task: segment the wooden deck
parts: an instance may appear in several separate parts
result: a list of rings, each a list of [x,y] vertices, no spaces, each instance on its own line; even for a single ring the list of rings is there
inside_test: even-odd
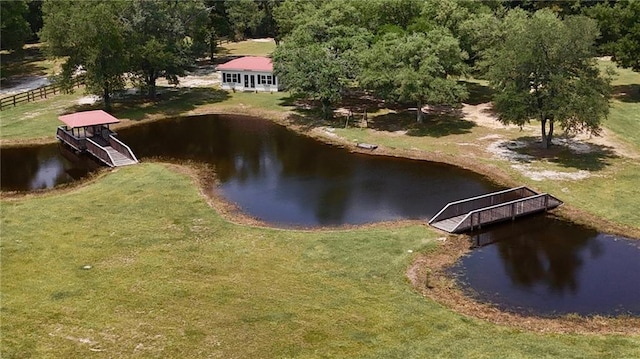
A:
[[[78,152],[86,152],[108,166],[112,167],[116,167],[135,164],[139,162],[129,147],[116,138],[111,131],[106,139],[101,135],[90,136],[86,137],[77,135],[60,125],[57,131],[56,137],[63,143],[69,146]]]
[[[430,226],[452,233],[460,233],[473,230],[492,223],[508,220],[514,220],[519,217],[548,210],[557,207],[562,204],[560,200],[546,193],[540,194],[526,187],[519,187],[449,203],[429,221]]]

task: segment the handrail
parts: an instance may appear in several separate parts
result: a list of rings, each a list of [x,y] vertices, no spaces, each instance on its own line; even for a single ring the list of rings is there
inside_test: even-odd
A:
[[[79,151],[83,150],[86,146],[84,145],[83,140],[76,137],[67,130],[65,126],[60,126],[57,128],[56,137],[61,141],[65,142]]]
[[[113,135],[109,135],[110,142],[111,146],[112,147],[130,159],[136,162],[137,163],[139,162],[132,150],[131,150],[129,146],[128,146],[118,139]],[[120,151],[121,148],[124,151]]]
[[[547,196],[548,197],[553,197],[546,193],[536,195],[527,197],[499,204],[471,211],[466,214],[458,223],[453,229],[452,232],[456,232],[461,225],[471,216],[477,213],[487,212],[498,208],[510,206],[514,204],[521,203],[533,200],[538,198]],[[515,215],[513,212],[511,216]],[[547,209],[547,206],[544,207]],[[502,219],[507,217],[503,217]]]
[[[456,201],[450,202],[435,215],[428,223],[430,224],[436,221],[440,215],[441,215],[452,206],[465,203],[468,203],[493,196],[504,194],[517,191],[517,190],[526,189],[534,193],[536,193],[524,185],[519,187],[513,188],[494,192],[470,198],[460,200]]]
[[[96,142],[89,138],[87,138],[87,150],[94,155],[103,162],[111,167],[115,167],[115,162],[110,153],[103,147]],[[98,150],[97,152],[93,152],[92,150]],[[106,153],[106,159],[105,155]]]

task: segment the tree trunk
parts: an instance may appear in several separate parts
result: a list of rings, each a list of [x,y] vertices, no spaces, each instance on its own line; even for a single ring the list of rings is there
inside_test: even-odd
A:
[[[213,62],[217,46],[217,42],[215,34],[211,34],[210,39],[210,47],[209,45],[210,58],[211,62]]]
[[[554,120],[552,119],[541,118],[541,126],[542,142],[542,146],[544,149],[548,149],[552,144],[552,140],[554,131]],[[546,129],[546,125],[548,121],[549,125],[549,130],[547,133]]]
[[[542,147],[547,150],[548,146],[546,130],[546,122],[547,122],[546,118],[542,117],[540,121],[541,121],[541,127],[542,143]]]
[[[419,123],[423,123],[423,118],[422,105],[422,101],[418,100],[417,103],[417,122]]]
[[[326,120],[331,118],[331,111],[330,102],[327,100],[323,99],[322,101],[321,99],[323,118]]]
[[[151,100],[155,100],[156,98],[156,78],[157,78],[155,70],[151,69],[153,70],[148,70],[145,77],[145,81],[148,88],[147,90],[148,92],[148,96]]]
[[[111,100],[109,88],[108,84],[104,84],[103,87],[103,95],[104,107],[106,112],[110,112],[111,110]]]

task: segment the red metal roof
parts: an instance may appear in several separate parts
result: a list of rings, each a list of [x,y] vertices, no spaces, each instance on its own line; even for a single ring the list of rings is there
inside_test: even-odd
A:
[[[101,110],[93,110],[89,111],[80,112],[59,116],[59,120],[66,124],[70,128],[91,126],[94,125],[109,124],[121,122],[118,119],[105,112]]]
[[[271,59],[267,57],[259,57],[249,56],[232,60],[216,67],[217,70],[227,70],[246,71],[250,71],[273,72],[273,65]]]

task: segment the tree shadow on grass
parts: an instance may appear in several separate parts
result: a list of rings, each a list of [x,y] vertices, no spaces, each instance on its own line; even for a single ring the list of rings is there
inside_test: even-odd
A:
[[[493,96],[495,91],[488,86],[482,85],[478,83],[474,82],[464,81],[459,81],[466,86],[468,93],[468,98],[464,102],[471,105],[477,105],[488,102],[492,101]]]
[[[158,91],[159,95],[156,101],[152,101],[144,94],[129,94],[115,97],[112,103],[112,113],[119,118],[125,118],[134,121],[145,119],[148,115],[161,114],[168,117],[180,115],[192,110],[199,106],[207,104],[225,101],[231,96],[225,91],[211,87],[205,88],[186,88],[158,87]],[[92,105],[76,105],[71,108],[69,112],[85,111],[92,109],[100,109],[104,106],[101,101]]]
[[[517,160],[527,163],[537,159],[543,159],[549,162],[555,163],[564,167],[590,171],[598,171],[602,170],[611,164],[611,160],[619,157],[615,152],[613,148],[609,146],[586,143],[565,138],[555,138],[551,147],[547,149],[542,148],[539,137],[528,136],[524,136],[504,145],[510,150],[515,152],[520,155]]]
[[[640,102],[640,84],[629,84],[625,85],[613,86],[613,90],[612,93],[614,98],[619,100],[623,102],[632,103],[636,103]]]
[[[17,83],[21,83],[18,79],[31,76],[45,76],[47,68],[37,63],[39,61],[45,60],[45,56],[38,47],[30,47],[24,49],[21,51],[1,55],[2,68],[0,82],[0,86],[5,87],[9,87],[13,86]]]
[[[472,128],[476,126],[475,122],[465,120],[460,109],[443,108],[430,109],[425,115],[423,124],[416,121],[416,114],[415,110],[408,110],[376,116],[368,121],[368,127],[376,130],[389,132],[406,131],[406,135],[421,137],[425,136],[432,137],[440,137],[457,134],[463,134],[470,133]]]

